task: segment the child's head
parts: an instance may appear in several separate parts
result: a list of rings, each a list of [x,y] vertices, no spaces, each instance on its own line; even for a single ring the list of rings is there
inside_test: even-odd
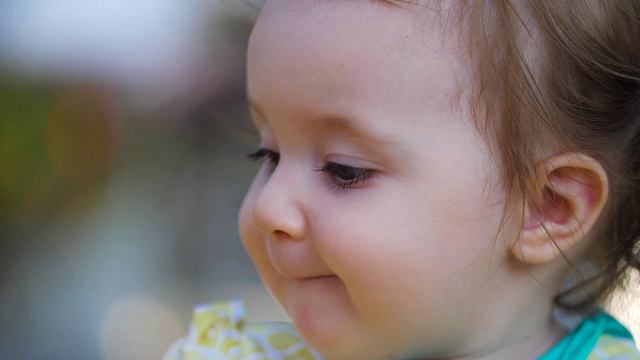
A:
[[[266,159],[244,202],[240,218],[241,238],[266,284],[291,317],[304,340],[331,358],[364,359],[484,356],[492,358],[542,355],[563,334],[551,317],[552,305],[573,265],[587,258],[617,271],[621,256],[633,252],[635,221],[635,127],[640,112],[638,82],[638,9],[627,20],[595,5],[563,7],[552,2],[510,5],[507,1],[435,2],[416,4],[387,1],[268,0],[255,28],[249,45],[248,92],[261,140],[260,149],[254,156]],[[587,307],[601,299],[599,295],[581,302]]]

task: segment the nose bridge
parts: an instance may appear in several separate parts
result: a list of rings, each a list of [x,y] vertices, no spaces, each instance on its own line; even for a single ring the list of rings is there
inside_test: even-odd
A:
[[[269,236],[286,237],[294,239],[301,239],[305,230],[305,217],[302,204],[302,197],[304,190],[303,181],[304,175],[293,167],[286,167],[281,163],[274,171],[266,181],[258,194],[254,204],[253,215],[253,219],[256,226],[260,231]]]

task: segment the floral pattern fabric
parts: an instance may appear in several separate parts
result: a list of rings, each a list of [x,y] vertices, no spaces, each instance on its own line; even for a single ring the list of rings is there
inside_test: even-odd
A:
[[[164,356],[164,360],[323,360],[321,356],[304,344],[290,323],[274,321],[255,323],[245,323],[245,312],[240,300],[199,306],[195,308],[193,317],[187,337],[176,342]]]

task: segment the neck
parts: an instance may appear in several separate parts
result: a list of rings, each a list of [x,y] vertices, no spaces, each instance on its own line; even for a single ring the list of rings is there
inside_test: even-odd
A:
[[[493,360],[510,359],[537,359],[545,354],[557,344],[563,337],[567,335],[567,331],[555,320],[553,313],[554,308],[553,299],[560,287],[560,283],[554,284],[543,280],[555,278],[544,276],[543,272],[534,272],[528,273],[526,278],[521,278],[517,286],[512,286],[488,300],[480,321],[468,337],[486,334],[476,342],[468,345],[464,352],[458,356],[449,358],[462,360],[489,359]],[[515,284],[507,279],[502,279],[506,283]]]

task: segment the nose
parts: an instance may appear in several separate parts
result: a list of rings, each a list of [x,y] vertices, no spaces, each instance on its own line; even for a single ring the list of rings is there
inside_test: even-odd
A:
[[[302,201],[305,189],[302,185],[301,176],[296,176],[294,169],[288,169],[280,165],[274,171],[266,181],[256,196],[252,213],[254,223],[257,229],[270,238],[299,240],[303,238],[305,231],[306,223],[305,214],[303,210]]]

